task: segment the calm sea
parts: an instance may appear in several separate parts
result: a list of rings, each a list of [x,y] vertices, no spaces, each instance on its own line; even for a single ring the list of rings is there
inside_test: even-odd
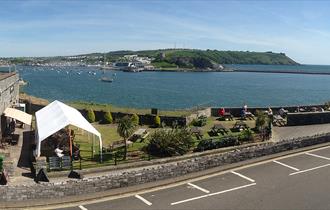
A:
[[[226,72],[194,73],[164,72],[149,72],[135,73],[106,71],[103,75],[103,71],[96,68],[82,67],[33,67],[19,66],[18,70],[22,78],[30,83],[22,89],[27,93],[35,96],[52,100],[58,99],[66,102],[71,101],[84,101],[100,103],[109,103],[117,106],[143,108],[176,109],[190,108],[198,106],[232,106],[239,107],[246,103],[249,107],[258,106],[305,105],[323,103],[330,100],[330,75],[277,74],[261,73]],[[316,72],[321,71],[330,72],[330,66],[314,66],[310,65],[298,66],[274,66],[252,65],[234,65],[242,69],[283,70],[311,71]],[[114,77],[114,83],[106,83],[99,80],[103,76]]]

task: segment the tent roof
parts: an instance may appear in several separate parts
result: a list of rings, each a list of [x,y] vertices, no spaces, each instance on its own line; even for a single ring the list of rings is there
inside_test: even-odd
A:
[[[32,117],[33,116],[17,109],[11,108],[6,108],[4,112],[4,113],[6,117],[10,117],[20,121],[24,123],[24,124],[31,125]]]
[[[101,134],[83,117],[79,111],[59,101],[55,100],[55,101],[51,103],[42,109],[36,112],[36,122],[38,138],[39,142],[40,142],[61,129],[69,125],[73,125],[89,132],[101,138]]]

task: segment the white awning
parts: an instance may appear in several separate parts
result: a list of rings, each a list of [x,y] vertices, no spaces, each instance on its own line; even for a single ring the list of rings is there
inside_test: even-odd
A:
[[[32,117],[33,116],[17,109],[13,108],[6,108],[4,112],[4,113],[6,117],[10,117],[20,121],[24,123],[24,124],[31,125]]]
[[[83,117],[79,111],[61,102],[56,100],[40,110],[35,113],[36,117],[36,129],[37,151],[37,156],[40,157],[40,151],[41,141],[45,140],[45,139],[68,125],[72,125],[87,131],[95,135],[99,138],[100,144],[100,150],[102,154],[102,143],[101,134]]]

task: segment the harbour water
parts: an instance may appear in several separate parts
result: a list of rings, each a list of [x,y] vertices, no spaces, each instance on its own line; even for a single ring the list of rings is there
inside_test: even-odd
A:
[[[102,70],[89,67],[41,67],[19,66],[18,70],[22,78],[29,83],[22,90],[28,94],[50,100],[75,101],[83,101],[99,103],[109,103],[116,106],[141,108],[180,109],[196,107],[217,106],[241,107],[245,102],[249,106],[270,106],[322,104],[330,99],[330,75],[287,74],[283,73],[276,74],[236,72],[209,72],[205,73],[173,72],[147,72],[135,73],[106,71],[104,75]],[[275,66],[265,66],[241,65],[240,68],[249,68],[266,69],[278,68],[291,70],[299,67]],[[304,71],[330,71],[330,66],[303,66]],[[101,82],[99,79],[104,76],[115,80],[111,83]]]

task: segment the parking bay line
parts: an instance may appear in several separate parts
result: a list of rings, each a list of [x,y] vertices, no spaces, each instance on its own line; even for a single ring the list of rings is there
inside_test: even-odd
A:
[[[311,156],[316,157],[327,160],[330,160],[330,158],[323,156],[318,155],[310,153],[308,153],[308,152],[304,154]]]
[[[237,190],[248,187],[255,185],[256,185],[256,183],[252,183],[250,184],[241,186],[233,188],[226,190],[213,193],[204,195],[202,196],[195,197],[188,199],[172,203],[171,204],[171,205],[175,205],[191,201],[200,199],[213,196],[216,195],[222,194],[228,192]]]
[[[146,204],[150,206],[153,204],[141,196],[139,195],[135,195],[136,199],[137,198]]]
[[[292,166],[290,166],[281,162],[274,160],[273,161],[273,162],[283,166],[291,169],[297,171],[301,171],[299,169]]]
[[[231,171],[231,173],[236,174],[234,175],[240,176],[240,177],[245,179],[251,182],[255,182],[256,181],[246,176],[234,171]]]
[[[210,191],[196,185],[191,183],[186,183],[192,187],[197,189],[201,191],[206,193],[210,193]]]
[[[88,209],[81,205],[79,206],[78,207],[82,210],[88,210]]]
[[[330,166],[330,164],[326,164],[324,165],[323,165],[316,167],[300,171],[299,171],[289,174],[289,176],[298,174],[307,172],[322,168],[329,166]]]

